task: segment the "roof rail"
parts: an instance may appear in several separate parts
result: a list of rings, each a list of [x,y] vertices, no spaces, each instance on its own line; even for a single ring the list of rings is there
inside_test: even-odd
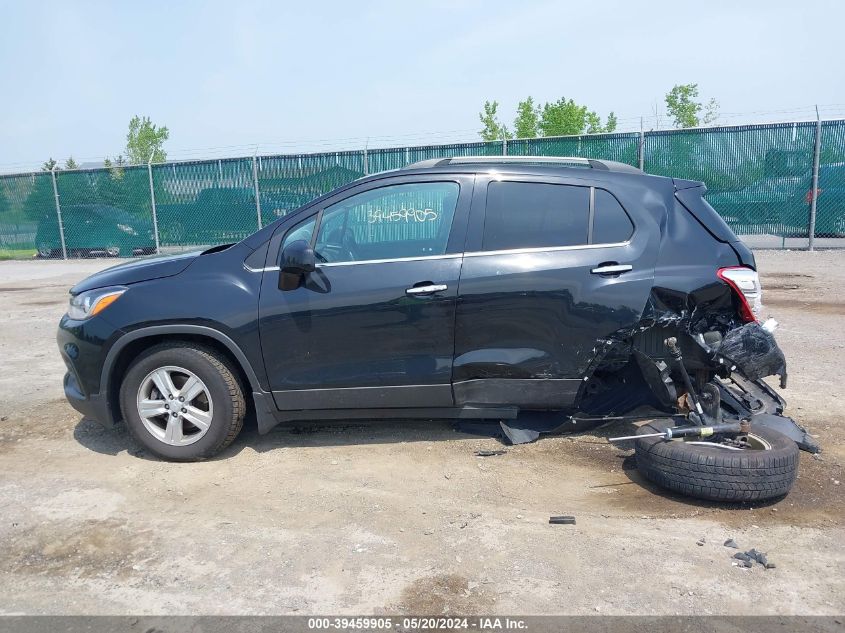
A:
[[[621,162],[577,157],[527,156],[455,156],[457,157],[427,159],[407,165],[402,169],[422,169],[453,165],[484,164],[525,164],[567,167],[578,167],[589,168],[607,171],[634,173],[640,174],[644,173],[640,169]]]

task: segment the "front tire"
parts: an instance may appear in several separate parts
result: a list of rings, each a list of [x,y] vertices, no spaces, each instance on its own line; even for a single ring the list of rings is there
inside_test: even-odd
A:
[[[646,478],[659,486],[688,496],[710,500],[735,502],[764,500],[786,495],[796,480],[799,460],[799,448],[793,440],[780,433],[764,427],[754,427],[753,423],[749,436],[761,450],[734,450],[676,439],[668,441],[658,437],[640,438],[635,441],[637,468]],[[674,424],[668,420],[657,420],[639,428],[637,435],[662,432]]]
[[[125,375],[120,390],[120,403],[123,417],[134,438],[147,449],[165,459],[173,461],[194,461],[208,458],[220,452],[234,440],[242,427],[246,408],[243,392],[234,369],[228,359],[210,348],[186,342],[168,342],[151,348],[132,363]]]

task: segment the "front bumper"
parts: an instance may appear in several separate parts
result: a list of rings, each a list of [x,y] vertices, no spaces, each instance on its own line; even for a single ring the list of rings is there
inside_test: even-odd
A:
[[[72,371],[68,371],[65,375],[63,380],[65,397],[74,409],[81,413],[84,418],[95,421],[107,428],[113,428],[115,423],[109,407],[108,398],[103,398],[101,394],[94,394],[87,396],[82,392],[77,379]]]
[[[123,333],[99,316],[83,321],[78,321],[71,319],[65,315],[60,322],[57,334],[58,347],[67,370],[63,380],[64,393],[69,403],[86,418],[93,420],[108,428],[114,426],[115,421],[105,384],[101,386],[103,368],[108,350]]]

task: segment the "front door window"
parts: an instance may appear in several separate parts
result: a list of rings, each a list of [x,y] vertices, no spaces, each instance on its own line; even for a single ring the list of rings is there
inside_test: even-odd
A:
[[[445,254],[458,197],[459,185],[453,182],[402,183],[367,191],[351,197],[324,209],[315,246],[318,261],[331,264],[424,257]]]

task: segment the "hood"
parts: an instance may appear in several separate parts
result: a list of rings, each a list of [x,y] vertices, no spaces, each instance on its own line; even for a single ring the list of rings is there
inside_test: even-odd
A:
[[[177,275],[186,269],[203,251],[198,250],[174,255],[161,255],[123,263],[93,274],[75,285],[70,291],[72,295],[98,288],[116,285],[124,285]]]

